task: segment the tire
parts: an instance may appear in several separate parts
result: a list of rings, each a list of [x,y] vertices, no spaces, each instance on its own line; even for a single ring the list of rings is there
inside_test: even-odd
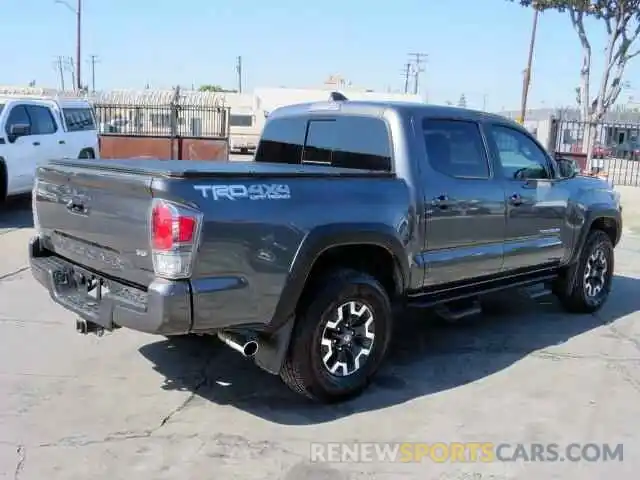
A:
[[[393,319],[390,298],[382,286],[373,276],[352,270],[339,270],[314,286],[314,294],[300,305],[288,353],[280,373],[282,380],[295,392],[321,403],[335,403],[357,396],[368,386],[385,356],[391,339]],[[340,309],[346,317],[351,311],[354,324],[362,324],[354,328],[356,343],[351,343],[356,349],[358,344],[362,347],[371,349],[369,354],[357,354],[356,358],[367,359],[356,369],[356,362],[334,362],[334,358],[323,359],[330,350],[338,351],[337,345],[348,339],[344,337],[332,346],[323,345],[321,340],[332,333],[337,337],[337,331],[329,324],[338,318]],[[374,333],[373,342],[366,336]],[[329,370],[334,367],[334,374]]]
[[[86,149],[81,151],[78,157],[80,159],[94,159],[95,157],[95,155],[92,149]]]
[[[613,278],[614,264],[614,251],[612,241],[606,233],[600,230],[592,230],[588,235],[586,242],[578,263],[575,267],[575,283],[570,287],[566,283],[571,281],[572,275],[568,273],[555,284],[553,290],[565,309],[572,313],[593,313],[599,310],[605,303],[609,295]],[[589,274],[593,275],[594,280],[586,280]],[[604,273],[600,274],[604,265]]]
[[[0,162],[0,206],[5,202],[7,198],[8,188],[8,178],[5,165],[1,159]]]

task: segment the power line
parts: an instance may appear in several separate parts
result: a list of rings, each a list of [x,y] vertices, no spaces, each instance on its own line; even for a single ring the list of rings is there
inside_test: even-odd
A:
[[[413,75],[414,73],[414,94],[418,94],[419,90],[419,81],[420,73],[424,72],[424,68],[422,68],[423,63],[423,59],[425,59],[429,56],[425,53],[409,53],[410,58],[412,59],[412,63],[414,68]]]

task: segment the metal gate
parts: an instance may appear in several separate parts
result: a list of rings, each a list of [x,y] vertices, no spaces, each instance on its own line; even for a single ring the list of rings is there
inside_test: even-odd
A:
[[[185,159],[224,160],[228,159],[229,116],[230,108],[225,106],[220,95],[213,92],[182,91],[178,88],[172,91],[160,91],[146,90],[135,92],[126,91],[104,92],[93,97],[92,101],[101,138],[101,157],[108,158],[150,157],[164,159]]]
[[[573,157],[585,171],[598,174],[607,177],[610,182],[617,185],[640,186],[640,123],[601,123],[590,126],[587,122],[572,120],[557,119],[552,122],[549,148],[557,155]],[[593,137],[591,165],[587,165],[587,136],[590,131]]]

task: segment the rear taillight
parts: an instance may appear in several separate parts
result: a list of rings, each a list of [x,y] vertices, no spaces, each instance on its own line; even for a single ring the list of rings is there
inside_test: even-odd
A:
[[[154,199],[152,205],[150,222],[151,238],[151,247],[155,276],[171,279],[178,279],[187,278],[191,276],[194,261],[197,250],[202,220],[202,213],[195,209],[164,200]]]

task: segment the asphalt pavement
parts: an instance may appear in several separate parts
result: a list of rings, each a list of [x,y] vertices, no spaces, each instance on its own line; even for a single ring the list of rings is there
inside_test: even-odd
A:
[[[0,217],[0,478],[25,480],[148,479],[175,479],[396,480],[400,478],[433,479],[635,479],[640,465],[640,314],[640,238],[627,234],[617,250],[615,287],[607,306],[596,315],[568,316],[550,299],[527,300],[513,295],[501,297],[499,310],[453,326],[440,324],[424,312],[401,318],[389,359],[369,390],[357,400],[334,406],[312,405],[290,392],[278,378],[263,372],[215,339],[199,338],[178,341],[122,330],[100,338],[75,334],[74,316],[53,303],[27,269],[27,240],[33,233],[28,199],[2,208]],[[438,462],[431,458],[416,462],[322,461],[313,456],[312,442],[357,442],[486,442],[531,445],[607,444],[624,446],[623,461],[590,459],[522,462]]]

